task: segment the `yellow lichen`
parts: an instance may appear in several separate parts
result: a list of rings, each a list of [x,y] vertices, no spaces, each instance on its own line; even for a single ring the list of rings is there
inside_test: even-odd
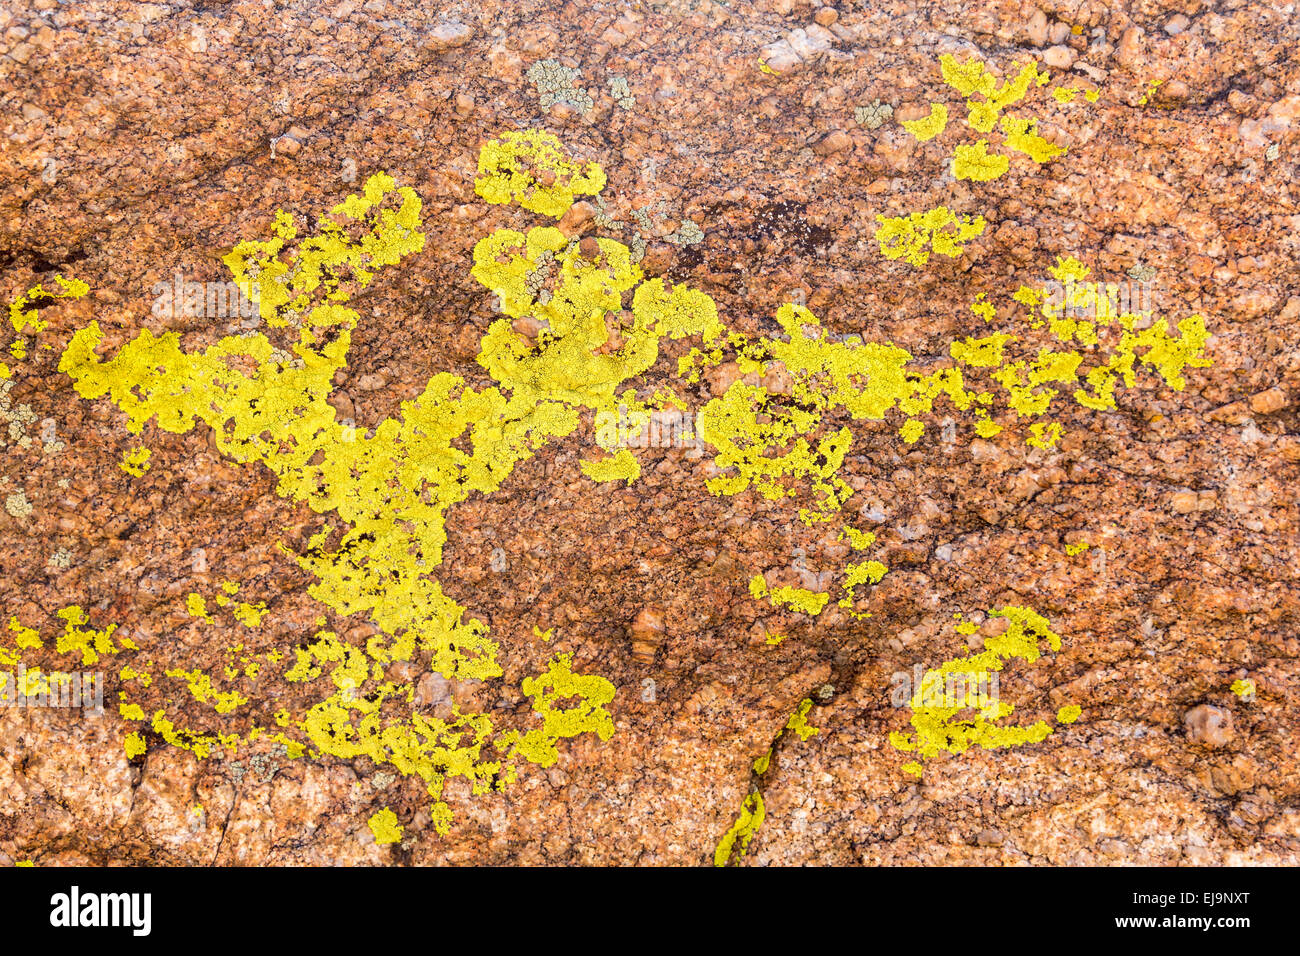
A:
[[[911,121],[901,121],[901,125],[920,142],[924,142],[934,138],[942,132],[946,126],[948,118],[948,111],[945,105],[938,103],[933,103],[929,114],[924,118]]]
[[[398,819],[394,811],[386,807],[371,816],[368,821],[368,825],[373,835],[375,843],[381,845],[399,843],[405,828],[398,823]]]
[[[607,177],[597,163],[580,165],[569,159],[558,139],[550,133],[539,130],[508,131],[498,139],[489,141],[480,150],[475,192],[489,203],[500,204],[516,202],[523,208],[559,219],[571,206],[576,195],[594,195],[604,188]]]
[[[83,398],[109,397],[125,414],[132,435],[151,421],[173,434],[205,425],[226,460],[269,468],[279,495],[331,519],[293,558],[316,578],[310,593],[339,616],[368,615],[379,631],[357,647],[322,627],[294,656],[284,680],[325,683],[332,689],[299,719],[280,709],[275,724],[303,741],[256,726],[240,735],[177,727],[161,709],[153,711],[152,732],[197,756],[275,739],[295,755],[365,757],[425,781],[435,831],[446,833],[452,812],[441,797],[447,778],[462,777],[475,794],[505,788],[521,760],[551,765],[560,739],[582,733],[611,734],[613,686],[599,677],[576,675],[563,654],[522,688],[542,726],[522,726],[456,710],[445,720],[412,711],[413,687],[386,679],[388,664],[422,657],[449,680],[482,680],[501,676],[497,644],[429,574],[441,563],[448,511],[471,496],[491,493],[546,442],[574,434],[587,413],[620,414],[642,427],[669,399],[638,400],[629,380],[654,366],[662,339],[700,338],[679,365],[688,379],[732,352],[743,376],[782,372],[790,386],[780,392],[738,380],[699,411],[697,435],[717,451],[708,491],[729,496],[751,488],[773,501],[794,496],[806,483],[815,499],[798,513],[805,523],[831,520],[853,493],[840,473],[855,435],[842,420],[879,420],[897,409],[905,438],[916,439],[935,400],[945,395],[958,411],[974,408],[980,435],[997,432],[987,416],[993,392],[967,390],[962,373],[988,369],[1019,415],[1039,417],[1055,395],[1048,383],[1078,383],[1080,355],[1043,349],[1035,356],[1009,358],[1013,334],[997,344],[968,339],[952,352],[960,366],[918,371],[901,347],[828,337],[811,311],[789,303],[777,312],[780,337],[728,334],[710,297],[686,286],[645,279],[628,246],[605,238],[581,245],[551,227],[496,231],[475,245],[472,276],[498,297],[502,313],[480,342],[479,362],[492,381],[481,389],[441,372],[395,416],[362,431],[338,419],[329,399],[360,317],[347,301],[376,275],[424,247],[418,196],[381,173],[323,218],[315,233],[300,237],[292,216],[277,213],[269,239],[239,243],[225,261],[271,330],[287,330],[288,353],[261,332],[224,338],[202,350],[184,351],[177,335],[141,332],[109,358],[95,354],[104,337],[96,322],[75,332],[59,363]],[[597,165],[572,163],[549,134],[508,134],[484,147],[476,189],[486,198],[560,217],[577,195],[593,195],[605,181]],[[1183,320],[1175,340],[1162,322],[1141,328],[1116,316],[1123,335],[1117,358],[1089,371],[1087,403],[1111,396],[1117,381],[1130,385],[1139,358],[1180,389],[1183,368],[1202,366],[1206,332],[1198,316]],[[923,267],[932,251],[955,257],[986,223],[939,208],[882,224],[877,234],[885,254]],[[1054,335],[1090,345],[1106,323],[1076,321],[1034,289],[1015,298],[1043,314]],[[953,75],[998,111],[1021,95],[1033,78],[1026,71],[1000,89],[982,68]],[[586,474],[635,481],[635,458],[611,436],[596,436],[609,457],[581,464]],[[218,692],[198,670],[163,668],[218,711],[240,707],[238,691]],[[800,588],[768,589],[759,575],[756,596],[815,615],[830,596]],[[887,569],[877,561],[848,564],[845,589],[877,583]],[[260,622],[266,605],[241,602],[231,612],[248,627]],[[147,689],[150,672],[124,666],[121,677]],[[228,679],[257,676],[257,663],[242,658]],[[514,319],[528,316],[539,331],[526,338],[513,328]],[[186,600],[190,613],[212,620],[197,592]],[[998,314],[982,297],[971,309],[987,323]],[[128,720],[144,719],[144,708],[124,700],[120,710]],[[83,634],[75,649],[114,653]],[[853,548],[870,546],[865,533],[845,529]],[[234,591],[224,585],[216,605],[231,609]],[[1036,150],[1028,124],[1010,130]],[[1087,277],[1063,266],[1060,275],[1080,286]]]
[[[989,154],[987,140],[982,139],[972,145],[958,145],[954,150],[952,169],[954,177],[959,180],[990,181],[999,177],[1009,170],[1009,160],[1006,156]]]
[[[532,698],[534,712],[543,718],[543,727],[529,730],[521,735],[507,735],[506,743],[513,743],[516,751],[530,762],[549,768],[559,756],[555,746],[557,740],[590,732],[605,741],[614,733],[612,719],[603,706],[613,700],[616,691],[609,681],[594,675],[576,675],[572,673],[571,655],[561,654],[553,658],[547,671],[538,677],[525,678],[522,685],[523,693]],[[573,706],[562,709],[555,708],[555,702],[575,697]]]
[[[954,259],[965,251],[965,244],[983,233],[986,225],[984,217],[959,215],[942,206],[900,217],[877,216],[878,227],[874,236],[880,247],[882,254],[891,259],[902,259],[919,268],[926,266],[932,251]]]
[[[786,586],[769,589],[762,575],[756,575],[750,580],[749,587],[751,595],[757,599],[766,597],[773,606],[781,606],[813,616],[819,615],[829,599],[829,595],[824,592],[814,592],[808,589]]]
[[[944,752],[960,754],[970,747],[1003,748],[1038,742],[1052,733],[1052,727],[1042,720],[1028,726],[1004,725],[996,722],[1014,713],[1014,706],[1000,700],[988,701],[980,691],[989,672],[1001,671],[1009,661],[1019,659],[1031,664],[1041,656],[1044,641],[1052,652],[1061,650],[1061,640],[1044,617],[1025,607],[1008,606],[990,611],[990,616],[1005,618],[1009,625],[1002,634],[984,639],[984,652],[950,660],[936,669],[927,670],[909,702],[913,734],[890,733],[890,744],[903,752],[916,753],[922,762]],[[974,716],[962,717],[963,711],[975,710]],[[907,772],[912,773],[919,765],[913,762]]]
[[[1055,447],[1063,433],[1063,426],[1058,422],[1044,423],[1040,422],[1030,425],[1031,436],[1025,441],[1031,446],[1045,450],[1050,450]]]
[[[765,815],[764,803],[760,793],[755,792],[748,795],[743,802],[739,815],[732,825],[719,841],[714,853],[714,866],[725,867],[732,859],[734,854],[736,859],[743,857],[755,835],[762,825]]]
[[[786,723],[785,729],[793,732],[805,741],[821,731],[807,721],[807,716],[812,706],[811,698],[804,698],[799,704]]]
[[[598,482],[625,480],[630,486],[641,473],[640,464],[628,448],[622,448],[615,455],[596,461],[582,460],[579,467],[584,475]]]
[[[213,621],[207,610],[206,601],[203,596],[195,592],[192,592],[187,595],[186,602],[187,611],[191,616],[200,618],[208,622]]]
[[[1236,679],[1230,687],[1231,692],[1235,694],[1243,700],[1250,701],[1255,698],[1257,691],[1256,683],[1252,678]]]
[[[1057,718],[1058,722],[1064,724],[1071,724],[1077,721],[1081,715],[1083,709],[1078,705],[1068,705],[1063,707],[1058,711]]]
[[[134,476],[142,476],[151,466],[149,462],[151,455],[150,449],[142,447],[134,447],[124,453],[119,464],[121,470]]]
[[[1066,148],[1053,144],[1035,132],[1037,122],[1032,119],[1006,116],[1000,120],[1000,126],[1004,134],[1006,147],[1029,156],[1035,162],[1041,164],[1047,163],[1066,152]]]

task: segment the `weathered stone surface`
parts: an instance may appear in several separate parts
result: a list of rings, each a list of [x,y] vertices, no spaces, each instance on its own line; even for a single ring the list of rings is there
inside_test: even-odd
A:
[[[890,569],[858,621],[833,605],[816,621],[751,599],[749,577],[804,587],[843,564],[837,526],[803,526],[788,503],[706,493],[713,456],[684,445],[641,449],[639,482],[593,485],[578,468],[594,451],[590,424],[520,465],[500,491],[455,507],[439,579],[501,642],[503,682],[452,681],[411,664],[417,707],[432,715],[521,707],[517,687],[559,648],[616,685],[613,738],[564,741],[552,768],[528,767],[506,793],[474,797],[462,779],[447,782],[452,832],[434,834],[423,784],[358,761],[196,756],[151,739],[147,754],[127,759],[110,661],[103,717],[0,707],[0,858],[41,864],[706,863],[755,780],[751,764],[777,742],[761,786],[767,813],[746,863],[1191,864],[1300,863],[1297,701],[1300,431],[1296,248],[1300,144],[1300,27],[1276,4],[923,3],[896,10],[856,3],[468,4],[453,19],[415,0],[200,4],[37,0],[0,9],[0,262],[9,299],[58,272],[90,282],[90,296],[47,310],[54,340],[96,319],[109,353],[143,329],[176,331],[187,350],[213,345],[234,323],[151,313],[157,282],[226,280],[220,257],[242,239],[267,236],[277,207],[312,220],[381,170],[420,193],[428,245],[353,301],[363,317],[330,403],[359,429],[374,428],[443,371],[491,384],[475,361],[494,298],[468,276],[472,245],[492,227],[529,228],[538,218],[481,202],[473,190],[479,147],[505,129],[544,127],[609,174],[608,211],[584,202],[565,230],[629,241],[640,210],[653,210],[646,269],[708,292],[731,328],[768,335],[782,303],[806,300],[834,336],[894,343],[937,361],[955,337],[984,334],[967,305],[981,291],[998,302],[1069,254],[1111,282],[1146,264],[1164,314],[1206,316],[1213,367],[1188,370],[1186,386],[1123,391],[1116,411],[1066,414],[1067,437],[1053,450],[1028,449],[1021,436],[901,443],[895,422],[865,424],[851,452],[852,520],[877,532]],[[322,613],[309,576],[276,546],[306,549],[312,512],[281,497],[268,470],[224,460],[206,432],[145,431],[153,468],[134,479],[117,466],[133,439],[113,404],[80,399],[50,353],[36,349],[7,394],[33,443],[0,447],[8,508],[0,514],[0,612],[53,634],[56,610],[76,603],[166,659],[219,675],[234,641],[291,655]],[[887,736],[907,729],[907,711],[890,705],[891,677],[968,652],[951,619],[1008,603],[1036,606],[1065,640],[1062,652],[1003,672],[1000,692],[1026,724],[1078,703],[1083,715],[1035,745],[934,758],[918,783]],[[944,147],[853,119],[876,100],[901,111],[948,96],[937,75],[940,53],[979,54],[1004,71],[1037,54],[1102,95],[1096,104],[1051,106],[1046,121],[1071,138],[1067,157],[1042,168],[1022,158],[994,183],[952,182]],[[917,271],[878,254],[874,216],[941,203],[985,214],[991,228],[965,256]],[[227,578],[271,609],[258,633],[214,633],[185,612],[187,592],[211,593]],[[525,71],[544,58],[577,70],[592,107],[543,106]],[[376,845],[366,819],[390,805],[408,829],[401,845]],[[714,369],[688,398],[719,394],[746,374],[735,364]],[[305,703],[292,687],[255,705],[261,721]],[[820,733],[805,740],[781,730],[803,698]],[[361,614],[328,621],[354,647],[374,636]],[[665,355],[637,388],[667,386],[682,350]],[[702,224],[703,242],[674,243],[683,220]],[[174,713],[205,723],[178,683]],[[627,78],[631,110],[609,94],[612,77]],[[1250,701],[1229,689],[1244,677],[1258,685]],[[41,449],[45,420],[62,450]]]

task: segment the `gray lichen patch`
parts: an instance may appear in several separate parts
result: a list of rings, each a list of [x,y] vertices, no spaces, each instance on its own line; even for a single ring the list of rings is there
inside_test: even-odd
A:
[[[10,394],[13,384],[11,380],[0,381],[0,426],[5,426],[0,433],[0,448],[13,444],[23,448],[30,448],[34,440],[27,432],[28,427],[36,421],[36,416],[30,406],[23,403],[16,404],[11,403]]]
[[[702,242],[705,236],[703,229],[693,221],[688,219],[683,221],[678,230],[666,238],[667,242],[684,247]]]
[[[619,107],[625,110],[632,110],[635,105],[635,99],[632,95],[628,81],[624,76],[610,77],[608,83],[611,95]]]
[[[594,101],[588,92],[575,84],[581,78],[578,70],[564,66],[555,60],[547,59],[535,62],[529,68],[526,74],[527,79],[534,84],[539,95],[542,108],[547,109],[556,104],[566,104],[583,113],[593,109]]]
[[[596,211],[594,218],[594,222],[597,229],[604,232],[621,233],[623,229],[623,223],[613,218],[603,197],[598,195],[595,199]]]
[[[20,488],[6,497],[5,508],[8,514],[15,518],[25,518],[31,515],[34,509],[31,503],[27,500],[24,490]]]
[[[876,99],[869,105],[856,107],[854,111],[854,117],[859,126],[872,130],[879,129],[893,114],[893,107]]]

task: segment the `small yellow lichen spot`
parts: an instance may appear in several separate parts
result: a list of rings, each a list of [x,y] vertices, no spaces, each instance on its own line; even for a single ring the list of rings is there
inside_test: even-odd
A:
[[[15,634],[14,642],[17,649],[38,649],[43,647],[43,643],[35,629],[26,627],[19,622],[16,617],[11,617],[7,629]]]
[[[14,867],[34,867],[35,865],[32,860],[28,859],[15,862]]]
[[[1007,725],[996,722],[1014,713],[1015,706],[989,694],[989,673],[1002,670],[1007,662],[1016,658],[1031,664],[1043,654],[1043,641],[1051,651],[1060,651],[1061,640],[1044,617],[1025,607],[1008,606],[991,610],[989,616],[1005,618],[1010,624],[1003,634],[985,639],[983,652],[954,659],[926,672],[907,705],[912,711],[911,723],[914,734],[894,732],[889,735],[890,744],[903,752],[915,752],[925,761],[942,752],[961,754],[974,745],[989,749],[1012,747],[1041,741],[1052,733],[1052,726],[1041,720],[1029,726]],[[973,710],[975,717],[964,716]]]
[[[211,617],[208,613],[205,599],[199,593],[192,592],[187,595],[186,602],[186,607],[189,614],[194,617],[198,617],[208,622],[212,621]]]
[[[594,481],[601,482],[624,480],[629,486],[641,475],[640,463],[628,448],[621,448],[616,454],[596,461],[582,460],[578,463],[582,473]]]
[[[253,604],[246,602],[240,602],[236,607],[233,613],[236,619],[245,626],[251,628],[260,627],[262,620],[269,611],[264,602]]]
[[[989,419],[982,419],[976,422],[975,431],[978,437],[985,438],[990,438],[995,436],[1003,430],[1002,426],[998,425]]]
[[[987,323],[992,322],[996,316],[996,310],[992,303],[986,301],[986,293],[980,293],[971,304],[970,308],[973,314],[981,318]]]
[[[543,726],[511,738],[518,753],[526,760],[544,767],[551,767],[558,758],[557,741],[562,738],[571,738],[587,732],[595,733],[602,740],[608,740],[614,732],[613,720],[604,705],[612,701],[615,695],[614,685],[600,676],[573,674],[571,654],[559,654],[551,660],[547,671],[540,676],[525,678],[521,685],[524,695],[531,698],[534,712],[543,718]],[[571,701],[573,705],[562,709],[555,706],[558,701]]]
[[[1253,679],[1236,679],[1229,689],[1240,698],[1248,702],[1255,698],[1257,691],[1256,684]]]
[[[1083,709],[1078,705],[1068,705],[1063,707],[1058,711],[1057,718],[1058,722],[1064,724],[1071,724],[1078,720],[1081,715]]]
[[[127,703],[119,703],[119,713],[122,718],[129,720],[143,721],[145,718],[145,713],[139,704]]]
[[[932,209],[914,213],[901,217],[876,216],[878,224],[874,237],[885,257],[891,259],[903,259],[919,269],[927,264],[932,251],[953,258],[959,257],[965,250],[965,243],[983,233],[987,224],[982,216],[959,216],[943,205]]]
[[[1050,450],[1055,447],[1063,433],[1063,428],[1060,423],[1054,422],[1050,423],[1036,423],[1030,426],[1031,436],[1025,442],[1030,445],[1045,450]]]
[[[776,71],[771,68],[764,59],[760,57],[758,61],[759,69],[764,73],[772,75],[776,75]]]
[[[1005,144],[1007,148],[1023,153],[1039,164],[1044,164],[1067,152],[1065,147],[1055,145],[1036,133],[1036,120],[1010,116],[1005,116],[999,122],[1005,137]]]
[[[845,525],[840,536],[841,541],[847,538],[851,548],[855,550],[864,550],[872,546],[876,541],[876,536],[874,532],[860,530]]]
[[[920,142],[924,142],[934,138],[942,132],[946,126],[948,118],[948,109],[943,103],[932,103],[929,115],[921,119],[910,121],[901,121],[901,125]]]
[[[916,419],[910,419],[900,428],[899,433],[905,443],[912,444],[919,440],[924,431],[924,426],[922,422]]]
[[[921,764],[915,761],[911,761],[902,765],[901,769],[903,772],[916,777],[921,777],[923,772],[923,768]]]
[[[1067,544],[1065,551],[1067,555],[1072,557],[1080,554],[1089,549],[1090,545],[1087,541],[1081,541],[1073,544]]]
[[[990,72],[982,61],[973,58],[964,64],[958,62],[952,54],[944,54],[940,57],[941,73],[944,81],[963,95],[970,96],[977,94],[987,97],[992,94],[996,86],[996,77]]]
[[[851,584],[869,583],[875,584],[882,580],[888,569],[881,561],[871,560],[860,564],[846,564],[846,574]]]
[[[781,606],[813,616],[819,615],[829,599],[829,594],[825,592],[814,592],[808,589],[790,586],[782,586],[769,590],[768,595],[770,603],[775,606]]]
[[[1073,101],[1081,90],[1070,87],[1059,87],[1051,92],[1053,96],[1060,103],[1067,104]]]
[[[152,466],[148,463],[152,452],[147,448],[139,446],[130,449],[124,453],[119,463],[121,470],[134,476],[141,476]]]
[[[215,689],[209,676],[197,668],[189,672],[179,668],[165,670],[166,676],[186,681],[188,689],[195,699],[201,702],[213,704],[217,713],[230,713],[248,702],[248,698],[237,692],[220,692]]]
[[[100,654],[118,654],[122,649],[133,650],[139,649],[128,639],[120,637],[115,645],[112,636],[118,627],[112,624],[101,630],[86,627],[90,620],[81,606],[73,605],[57,611],[56,615],[64,620],[64,631],[56,638],[56,649],[61,655],[80,650],[83,666],[98,662]]]
[[[810,724],[806,718],[812,706],[811,698],[805,698],[798,706],[787,722],[785,729],[795,732],[801,739],[806,741],[816,734],[820,733],[820,729]]]
[[[1014,336],[1004,333],[994,333],[982,338],[966,337],[965,339],[952,342],[949,347],[949,353],[958,363],[977,368],[997,368],[1002,364],[1005,345],[1016,340]]]
[[[954,177],[959,180],[966,179],[976,181],[991,181],[1005,174],[1009,170],[1010,161],[1006,156],[989,154],[987,140],[982,139],[972,145],[960,145],[955,148],[953,157],[952,168]]]
[[[554,633],[554,629],[553,627],[543,631],[539,625],[534,625],[532,634],[547,644],[553,639]]]
[[[28,330],[37,333],[44,331],[48,324],[39,318],[38,307],[34,303],[43,302],[50,298],[81,298],[89,291],[89,287],[84,281],[75,279],[69,280],[59,274],[55,276],[55,283],[60,287],[58,291],[47,291],[39,284],[24,292],[9,305],[9,318],[15,332],[21,334]]]
[[[498,204],[516,202],[523,208],[559,219],[570,208],[576,195],[596,195],[605,186],[606,177],[600,166],[593,162],[582,165],[569,160],[556,136],[541,130],[507,131],[499,139],[489,141],[480,150],[475,192],[489,203]]]
[[[128,734],[124,741],[124,746],[125,752],[128,758],[133,758],[146,752],[147,748],[144,737],[139,732],[133,732]]]
[[[398,843],[401,839],[404,827],[398,823],[398,819],[395,813],[390,808],[386,807],[369,817],[368,824],[374,836],[375,843],[380,845]]]
[[[770,646],[778,645],[787,639],[787,635],[770,632],[767,635],[765,643]]]

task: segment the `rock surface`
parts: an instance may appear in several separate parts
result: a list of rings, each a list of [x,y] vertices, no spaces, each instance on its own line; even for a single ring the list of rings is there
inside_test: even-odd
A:
[[[1300,863],[1297,699],[1300,436],[1300,278],[1295,265],[1300,224],[1300,25],[1280,6],[1259,2],[922,3],[901,11],[864,3],[781,0],[613,5],[401,2],[167,3],[37,0],[0,9],[0,258],[8,298],[60,272],[89,282],[88,297],[47,311],[55,337],[97,319],[112,350],[144,328],[178,331],[186,349],[213,344],[229,323],[152,314],[156,283],[225,280],[221,257],[240,239],[267,235],[276,208],[314,217],[383,169],[420,194],[428,244],[365,290],[349,359],[330,401],[360,429],[373,427],[445,370],[486,385],[474,355],[495,312],[468,272],[472,244],[490,228],[534,221],[474,195],[478,148],[505,129],[545,127],[608,173],[608,211],[589,206],[564,225],[574,235],[607,235],[605,216],[622,223],[624,240],[648,210],[646,266],[709,293],[732,328],[767,333],[781,303],[805,300],[830,330],[938,357],[953,337],[977,332],[966,302],[1042,276],[1058,255],[1073,255],[1110,280],[1148,267],[1163,313],[1206,316],[1213,367],[1187,371],[1187,387],[1126,390],[1116,411],[1070,417],[1059,448],[1029,449],[1018,436],[906,445],[882,422],[859,433],[849,474],[859,523],[876,531],[890,573],[872,591],[864,621],[832,608],[814,621],[752,599],[746,582],[815,583],[844,559],[834,533],[800,524],[788,504],[704,492],[710,459],[686,447],[644,448],[639,482],[593,485],[577,467],[593,451],[589,426],[520,465],[501,490],[455,507],[440,581],[501,640],[504,683],[451,681],[413,669],[421,708],[516,708],[511,689],[560,648],[616,685],[613,738],[565,740],[553,767],[529,767],[506,793],[474,797],[459,779],[446,788],[456,819],[446,837],[431,832],[423,784],[357,761],[191,755],[150,738],[147,753],[127,759],[111,666],[102,719],[51,709],[0,708],[0,858],[41,864],[707,863],[752,786],[767,806],[746,864]],[[147,434],[153,467],[138,479],[116,467],[130,439],[114,406],[80,399],[50,353],[35,352],[0,407],[32,441],[4,445],[0,612],[51,633],[57,609],[79,603],[98,628],[114,622],[150,653],[219,674],[234,638],[185,614],[184,597],[232,578],[271,611],[247,650],[293,649],[321,613],[304,573],[275,544],[303,548],[309,509],[276,496],[270,472],[222,459],[203,431]],[[1005,604],[1034,605],[1065,639],[1061,653],[1002,673],[1001,692],[1028,722],[1078,703],[1083,715],[1038,744],[935,758],[918,783],[887,736],[907,729],[907,711],[891,705],[891,677],[967,652],[951,618]],[[891,120],[864,126],[854,112],[877,103],[905,112],[945,95],[936,64],[941,53],[976,54],[1002,67],[1044,56],[1100,99],[1051,109],[1044,125],[1070,141],[1068,157],[1041,168],[1020,162],[994,183],[952,182],[938,142],[919,143]],[[877,216],[941,202],[983,211],[991,228],[967,255],[920,271],[883,259],[871,238]],[[548,58],[577,73],[587,94],[542,107],[528,67]],[[365,821],[389,805],[408,828],[401,844],[377,845]],[[328,623],[355,646],[373,632],[331,612]],[[803,698],[817,735],[781,733]],[[290,690],[259,705],[261,719],[298,702]],[[670,242],[687,219],[703,228],[701,242]],[[611,96],[611,78],[626,78],[631,109]],[[663,358],[646,382],[666,385],[672,363]],[[206,717],[177,693],[176,712]],[[751,767],[776,742],[768,772]]]

